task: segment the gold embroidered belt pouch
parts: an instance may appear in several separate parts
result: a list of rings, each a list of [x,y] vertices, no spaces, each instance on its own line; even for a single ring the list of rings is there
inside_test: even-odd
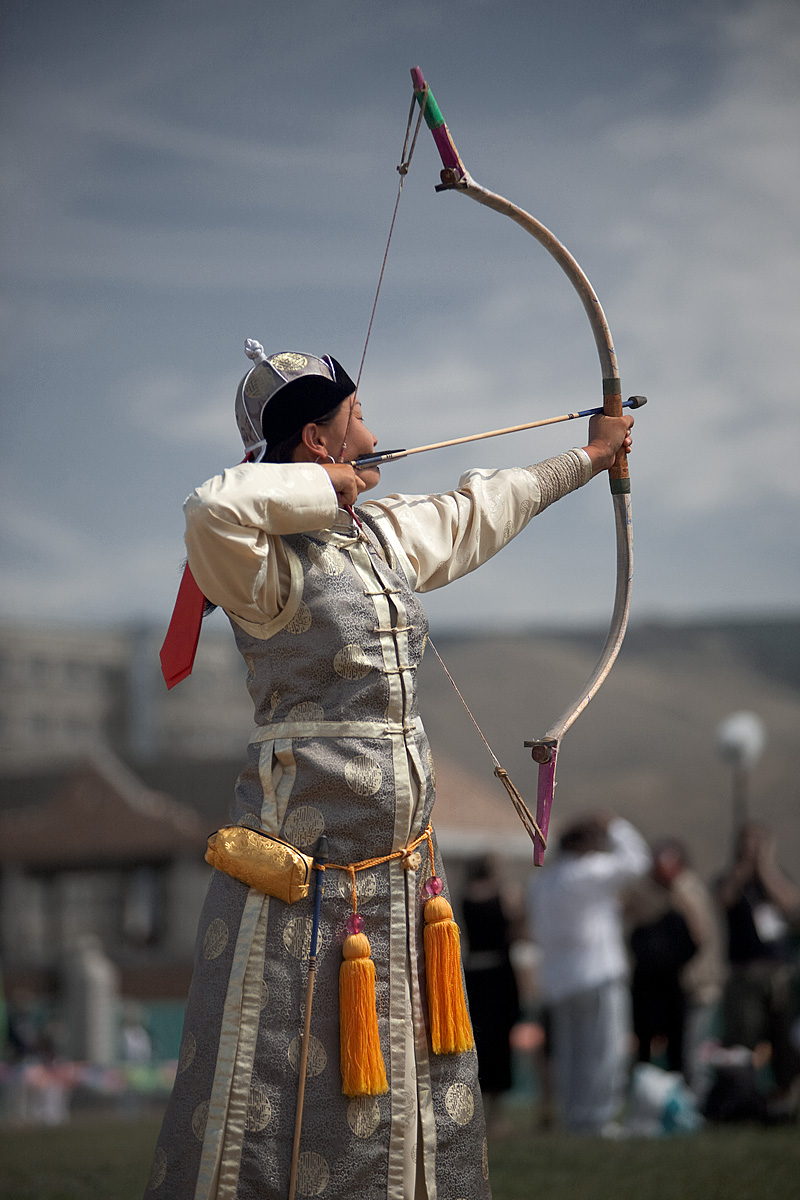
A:
[[[308,895],[313,859],[279,838],[244,826],[229,826],[220,829],[209,837],[205,860],[214,867],[265,894],[292,903]]]

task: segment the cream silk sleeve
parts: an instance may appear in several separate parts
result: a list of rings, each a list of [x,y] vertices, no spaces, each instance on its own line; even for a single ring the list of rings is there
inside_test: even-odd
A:
[[[279,535],[326,529],[334,523],[338,511],[336,494],[327,473],[317,464],[240,464],[209,480],[188,497],[184,505],[188,561],[196,582],[208,600],[248,622],[261,625],[279,614],[288,594],[289,570],[286,552]]]
[[[327,473],[316,464],[241,464],[209,480],[188,497],[184,505],[188,561],[198,585],[208,600],[248,623],[264,626],[278,615],[288,599],[290,573],[286,551],[280,535],[329,529],[335,524],[338,512],[336,495]],[[467,574],[493,556],[548,504],[591,478],[591,463],[584,451],[572,451],[532,467],[501,470],[473,470],[463,476],[456,491],[428,496],[391,496],[361,506],[379,521],[396,550],[409,580],[417,591],[430,591]]]
[[[401,558],[407,575],[418,592],[431,591],[467,574],[491,558],[522,530],[536,514],[555,500],[589,481],[592,473],[591,461],[583,450],[572,451],[531,467],[499,470],[471,470],[462,477],[456,491],[430,496],[391,496],[379,501],[369,501],[362,506],[378,520]]]

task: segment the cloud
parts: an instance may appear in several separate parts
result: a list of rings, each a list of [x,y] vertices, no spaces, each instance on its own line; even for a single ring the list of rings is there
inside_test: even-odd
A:
[[[796,3],[760,2],[595,8],[507,4],[501,30],[492,4],[461,4],[459,28],[449,26],[447,5],[381,6],[338,0],[319,18],[319,5],[268,6],[200,4],[190,25],[177,21],[177,5],[145,3],[94,15],[92,27],[54,7],[49,39],[8,42],[3,139],[7,290],[0,303],[7,336],[5,396],[35,406],[36,429],[59,429],[67,442],[25,477],[17,464],[30,461],[31,423],[15,403],[3,450],[16,491],[5,518],[13,554],[4,603],[18,610],[128,611],[137,602],[161,612],[181,553],[179,495],[237,451],[231,397],[243,370],[242,337],[328,350],[356,370],[397,184],[393,169],[408,92],[387,75],[421,32],[451,28],[448,54],[426,65],[475,177],[537,213],[577,256],[597,288],[615,337],[625,388],[651,397],[637,421],[633,463],[639,602],[676,609],[796,598],[798,475],[789,448],[800,441],[797,287],[800,262],[796,133],[799,10]],[[516,227],[456,195],[433,193],[439,166],[424,130],[404,191],[361,390],[368,419],[385,445],[418,444],[597,403],[600,391],[598,363],[584,313],[559,268]],[[605,608],[605,498],[601,481],[547,513],[529,540],[433,604],[448,618],[526,619],[526,613],[585,616]],[[384,472],[386,487],[419,491],[454,483],[464,467],[536,460],[584,437],[574,426],[410,460]],[[468,66],[503,59],[507,86],[488,105]],[[585,70],[607,46],[607,23],[621,34],[622,79]],[[107,466],[87,480],[69,455],[74,446]],[[94,488],[95,517],[74,518]],[[528,42],[536,24],[535,70],[527,71]],[[174,505],[168,538],[156,515]],[[579,569],[560,571],[565,547]],[[356,87],[349,65],[364,62]]]
[[[653,391],[666,401],[648,414],[648,427],[666,442],[660,474],[668,487],[680,454],[680,439],[691,438],[685,461],[698,463],[685,502],[706,511],[719,511],[742,495],[743,481],[758,477],[758,501],[797,502],[800,486],[796,471],[759,471],[773,457],[776,443],[789,443],[800,435],[800,407],[797,403],[798,353],[796,331],[800,314],[795,283],[800,265],[797,200],[800,184],[796,154],[796,83],[784,68],[790,59],[798,65],[798,39],[784,37],[785,5],[762,4],[720,22],[719,37],[726,64],[707,106],[673,120],[623,121],[606,139],[629,179],[638,171],[641,186],[627,191],[633,208],[610,230],[628,265],[624,286],[617,285],[615,299],[636,368],[653,379]]]
[[[582,133],[574,112],[564,119],[573,135],[569,142],[543,141],[536,156],[556,180],[538,212],[559,209],[553,231],[575,251],[597,286],[617,343],[624,387],[650,394],[651,406],[640,416],[635,469],[638,487],[653,505],[688,519],[699,512],[720,513],[745,503],[764,506],[795,504],[800,494],[800,474],[790,469],[763,470],[778,446],[800,442],[797,276],[799,272],[797,122],[798,10],[795,4],[758,3],[731,10],[726,6],[708,6],[691,34],[703,33],[711,60],[708,85],[689,100],[648,107],[641,116],[607,98]],[[505,286],[496,268],[480,273],[480,293],[499,319],[490,329],[496,343],[501,325],[506,345],[525,346],[527,324],[535,334],[540,324],[552,334],[552,345],[533,349],[531,368],[537,382],[571,396],[584,384],[575,359],[588,335],[567,322],[566,303],[551,276],[537,270],[534,256],[519,248],[532,282],[522,282],[505,248],[498,260],[511,277]],[[511,119],[494,146],[498,163],[512,161],[519,176],[511,199],[542,193],[542,182],[512,148],[525,144],[526,118]],[[525,384],[501,369],[504,404],[521,405]],[[481,310],[474,297],[464,330],[484,329]],[[558,303],[557,320],[543,311],[551,298]],[[586,112],[586,99],[580,97],[575,109]],[[684,36],[675,23],[672,37]]]
[[[185,446],[194,443],[204,443],[211,446],[224,445],[231,432],[233,405],[233,391],[230,379],[221,374],[216,380],[210,380],[189,369],[183,371],[141,372],[120,380],[115,389],[119,396],[124,396],[124,414],[132,427],[166,443]]]
[[[167,613],[177,588],[181,547],[152,536],[147,530],[139,531],[138,538],[129,530],[122,555],[99,533],[61,518],[56,511],[32,503],[29,497],[10,496],[6,489],[0,507],[0,538],[5,566],[0,615],[25,620],[55,619],[112,623],[142,614]]]

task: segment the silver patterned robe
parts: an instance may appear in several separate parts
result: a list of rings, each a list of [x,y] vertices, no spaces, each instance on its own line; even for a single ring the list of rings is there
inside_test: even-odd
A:
[[[281,610],[265,624],[232,618],[237,645],[245,660],[256,720],[246,766],[237,783],[232,821],[278,834],[308,854],[325,832],[333,863],[347,865],[404,848],[427,828],[434,801],[433,770],[428,742],[417,712],[415,677],[427,636],[427,619],[411,587],[400,543],[380,532],[375,510],[363,509],[361,529],[342,513],[325,529],[285,534],[279,539],[289,590]],[[384,1096],[350,1099],[342,1094],[339,1061],[338,975],[351,900],[349,874],[326,870],[297,1194],[333,1200],[485,1200],[489,1193],[486,1139],[474,1052],[436,1057],[428,1046],[421,890],[431,870],[425,853],[419,869],[404,869],[399,859],[357,873],[357,896],[376,968],[378,1025],[390,1089]],[[311,898],[288,906],[217,872],[212,880],[199,925],[194,975],[187,1008],[176,1082],[156,1151],[146,1197],[178,1200],[284,1200],[288,1189],[311,924]],[[445,877],[437,849],[435,873]]]

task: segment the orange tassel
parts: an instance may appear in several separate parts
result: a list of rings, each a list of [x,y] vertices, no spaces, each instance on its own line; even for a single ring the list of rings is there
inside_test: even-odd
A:
[[[343,945],[343,961],[340,968],[339,989],[340,1013],[340,1055],[343,1093],[351,1097],[382,1094],[389,1090],[379,1039],[375,994],[376,974],[369,941],[365,934],[359,932],[348,935]]]
[[[434,895],[425,904],[424,913],[426,924],[424,932],[428,1001],[432,1048],[435,1054],[459,1053],[472,1049],[474,1041],[462,983],[459,928],[453,919],[452,908],[443,895]]]

